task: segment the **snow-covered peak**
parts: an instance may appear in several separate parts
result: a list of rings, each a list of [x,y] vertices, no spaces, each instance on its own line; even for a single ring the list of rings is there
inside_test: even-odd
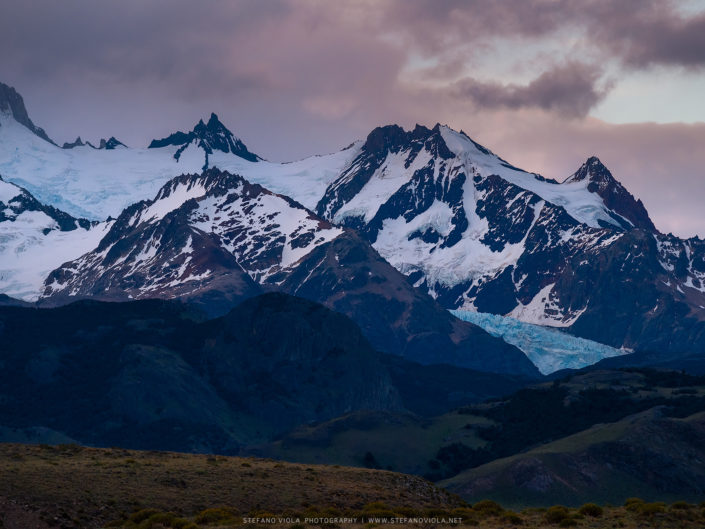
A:
[[[577,171],[563,181],[562,186],[583,186],[590,193],[599,197],[612,216],[617,221],[626,229],[633,227],[644,229],[650,231],[657,231],[641,201],[636,199],[611,173],[598,157],[592,155]]]
[[[536,195],[549,203],[565,209],[575,220],[592,228],[610,226],[621,229],[631,228],[632,224],[611,210],[600,195],[591,192],[586,182],[573,181],[561,185],[540,175],[519,169],[472,139],[464,132],[458,132],[445,125],[436,124],[432,129],[419,125],[409,132],[395,124],[375,129],[370,133],[359,154],[341,173],[338,179],[331,183],[316,209],[318,214],[339,222],[344,218],[359,218],[368,223],[392,196],[411,182],[417,172],[427,167],[436,173],[440,170],[451,179],[458,177],[475,179],[475,185],[487,177],[494,176]]]
[[[101,294],[108,290],[116,297],[127,289],[134,298],[151,297],[160,292],[169,296],[188,290],[188,285],[201,285],[226,264],[230,274],[234,267],[249,274],[252,280],[263,282],[273,274],[287,270],[312,251],[342,234],[343,230],[320,219],[291,199],[271,192],[236,175],[210,168],[200,174],[181,175],[166,183],[153,199],[137,203],[124,210],[95,249],[75,262],[66,264],[47,278],[45,296]],[[193,246],[197,242],[204,250],[195,253]]]
[[[586,180],[591,180],[597,176],[603,175],[607,170],[604,165],[597,156],[590,156],[574,174],[565,179],[563,183],[569,183]]]

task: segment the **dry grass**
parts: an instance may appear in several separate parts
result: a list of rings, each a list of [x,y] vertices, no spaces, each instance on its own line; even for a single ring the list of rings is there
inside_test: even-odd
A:
[[[342,467],[292,464],[260,459],[62,446],[0,445],[0,529],[24,528],[121,527],[125,529],[186,529],[239,527],[282,529],[303,529],[307,527],[366,529],[377,526],[508,528],[572,527],[598,529],[617,528],[633,529],[649,527],[690,529],[705,527],[705,507],[681,502],[670,505],[631,500],[621,507],[584,506],[581,510],[558,507],[508,512],[492,501],[480,502],[471,507],[452,495],[419,478],[391,472]],[[339,518],[354,518],[353,524]]]
[[[323,505],[341,509],[358,509],[371,502],[382,501],[394,507],[412,506],[434,508],[459,506],[463,501],[422,479],[393,472],[354,468],[283,463],[271,460],[115,449],[86,448],[73,445],[47,446],[0,444],[0,498],[17,502],[34,511],[46,513],[46,520],[58,517],[64,526],[93,527],[143,508],[171,511],[181,516],[193,516],[210,507],[229,506],[243,513],[259,510],[278,512],[306,509],[313,505]]]

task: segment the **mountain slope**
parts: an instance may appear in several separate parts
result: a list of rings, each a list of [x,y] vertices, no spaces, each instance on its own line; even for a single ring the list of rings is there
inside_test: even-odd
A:
[[[183,175],[167,183],[153,200],[138,203],[126,209],[114,223],[96,249],[52,272],[46,280],[41,302],[51,305],[82,298],[113,300],[152,298],[195,298],[210,314],[220,314],[239,299],[253,294],[252,280],[265,289],[287,292],[314,300],[351,317],[378,350],[425,363],[451,363],[482,370],[537,375],[536,369],[520,351],[470,324],[459,321],[440,307],[427,295],[413,288],[402,275],[387,263],[361,237],[329,224],[290,199],[273,193],[236,175],[211,169],[201,174]],[[234,292],[230,299],[221,299],[224,292]]]
[[[55,309],[0,308],[0,336],[3,342],[2,397],[0,401],[0,425],[18,430],[42,426],[86,444],[195,451],[237,451],[239,444],[265,440],[305,422],[329,419],[356,409],[401,410],[400,400],[377,354],[349,319],[309,301],[280,294],[270,294],[250,299],[222,318],[201,322],[186,304],[156,300],[125,303],[80,302]]]
[[[235,175],[209,170],[200,175],[183,175],[172,180],[163,187],[153,200],[138,202],[123,211],[99,245],[91,252],[53,272],[47,279],[43,297],[54,303],[73,298],[87,297],[109,300],[120,300],[156,297],[168,298],[201,296],[205,291],[232,292],[234,301],[253,295],[259,289],[253,279],[261,283],[274,272],[293,265],[314,247],[338,236],[343,231],[313,217],[310,213],[289,199],[269,192]]]
[[[619,348],[640,349],[661,348],[665,354],[700,351],[705,301],[705,244],[698,239],[684,241],[656,231],[642,203],[634,198],[596,157],[592,157],[562,184],[516,168],[462,134],[437,124],[432,130],[419,126],[408,132],[395,125],[376,129],[369,135],[358,155],[329,187],[315,210],[333,222],[355,228],[391,263],[415,285],[426,290],[445,308],[507,315],[529,323],[567,328],[568,332]],[[675,328],[666,338],[663,329]]]
[[[469,500],[490,498],[515,507],[533,504],[560,504],[577,506],[587,502],[607,502],[620,504],[630,497],[644,498],[648,501],[688,500],[697,501],[705,490],[705,467],[702,463],[702,446],[700,441],[705,433],[705,411],[683,418],[664,417],[661,409],[656,408],[612,423],[596,425],[587,430],[518,455],[498,460],[462,473],[440,483],[446,488]]]
[[[419,126],[408,134],[396,126],[373,130],[358,157],[329,188],[317,207],[318,213],[335,222],[360,229],[380,253],[415,284],[428,290],[445,307],[504,314],[520,310],[553,283],[567,259],[579,251],[600,252],[604,245],[621,236],[621,225],[626,221],[604,206],[599,196],[588,191],[586,182],[557,184],[514,168],[465,136],[440,125],[431,130]],[[543,311],[535,315],[536,322],[568,327],[578,315],[577,311]]]
[[[37,299],[43,283],[50,271],[64,263],[79,256],[95,247],[109,227],[109,223],[99,224],[82,219],[77,219],[55,208],[40,203],[28,192],[20,187],[5,181],[0,176],[0,292],[6,295],[32,301]]]

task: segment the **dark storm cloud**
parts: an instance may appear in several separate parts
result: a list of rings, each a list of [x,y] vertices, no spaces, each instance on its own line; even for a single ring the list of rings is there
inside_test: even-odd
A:
[[[480,107],[488,109],[503,107],[514,109],[525,107],[536,107],[550,111],[554,111],[566,117],[583,117],[606,96],[607,87],[598,87],[600,73],[595,67],[579,63],[570,63],[557,66],[543,73],[527,85],[503,84],[492,82],[482,82],[468,78],[458,81],[451,89],[451,93],[462,98],[468,98]]]
[[[223,90],[250,92],[265,89],[274,83],[269,71],[251,61],[232,61],[232,48],[241,40],[241,55],[248,54],[247,38],[252,32],[262,31],[289,13],[288,4],[278,0],[263,2],[229,3],[215,0],[206,4],[190,2],[157,0],[148,2],[132,0],[102,3],[98,8],[94,2],[71,0],[61,2],[10,2],[13,6],[4,8],[0,23],[0,49],[4,50],[2,68],[38,77],[89,78],[127,84],[133,80],[165,82],[176,81],[173,88],[183,90],[187,96],[196,91],[203,94],[216,93]]]
[[[633,69],[657,64],[697,67],[705,63],[705,14],[687,18],[677,12],[674,3],[664,0],[449,0],[397,0],[334,2],[307,0],[226,1],[190,2],[183,0],[129,0],[96,4],[87,0],[43,1],[6,0],[0,23],[1,74],[7,83],[14,77],[67,84],[79,81],[126,86],[150,84],[155,91],[186,100],[222,98],[262,99],[265,95],[328,119],[350,115],[374,98],[378,109],[411,105],[397,79],[413,50],[435,59],[437,65],[426,72],[430,80],[452,79],[451,71],[460,71],[502,39],[512,39],[517,44],[555,37],[557,31],[578,33],[594,52],[590,57],[567,57],[568,64],[554,64],[546,58],[533,68],[545,70],[526,86],[509,85],[498,80],[480,81],[469,78],[454,85],[452,89],[481,105],[515,108],[535,106],[567,116],[583,116],[601,100],[610,86],[599,78],[599,70],[590,65],[612,58]]]
[[[620,57],[626,65],[636,68],[645,68],[653,65],[680,66],[688,68],[702,68],[705,64],[705,12],[688,18],[677,13],[669,2],[627,2],[632,9],[618,9],[616,13],[609,9],[598,9],[591,13],[590,28],[593,41]]]
[[[385,23],[407,37],[407,43],[432,52],[457,44],[500,38],[533,39],[549,36],[558,31],[571,29],[582,34],[590,45],[627,66],[641,68],[653,65],[680,66],[693,68],[705,66],[705,12],[687,15],[679,11],[677,2],[672,0],[505,0],[500,2],[488,0],[420,0],[412,2],[393,0],[394,7],[385,11]]]

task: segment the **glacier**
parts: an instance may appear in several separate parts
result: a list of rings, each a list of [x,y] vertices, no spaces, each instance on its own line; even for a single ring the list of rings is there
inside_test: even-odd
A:
[[[557,329],[524,322],[511,317],[463,310],[451,310],[450,312],[459,319],[475,324],[494,336],[498,337],[522,350],[542,374],[546,375],[564,369],[579,369],[596,363],[602,359],[627,354],[632,351],[619,349],[587,339],[576,337]]]

